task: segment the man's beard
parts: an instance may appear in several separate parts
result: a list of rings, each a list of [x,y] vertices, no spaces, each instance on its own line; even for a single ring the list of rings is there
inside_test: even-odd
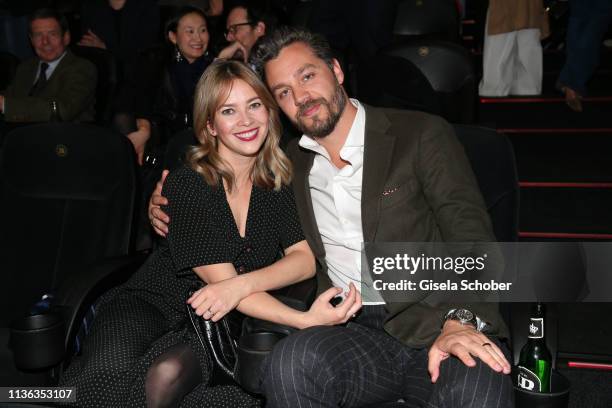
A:
[[[347,99],[340,84],[337,84],[334,94],[329,102],[324,98],[320,98],[309,101],[299,106],[298,111],[296,115],[295,122],[296,127],[304,134],[312,138],[323,138],[329,135],[335,128],[346,105]],[[317,118],[317,115],[305,120],[312,120],[312,124],[308,125],[303,121],[303,116],[305,112],[313,106],[319,104],[321,109],[326,108],[328,112],[328,117],[322,120]]]

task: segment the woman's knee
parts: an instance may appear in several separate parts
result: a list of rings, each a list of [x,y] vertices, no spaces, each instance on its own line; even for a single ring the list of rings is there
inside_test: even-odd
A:
[[[197,384],[201,382],[201,375],[195,354],[191,350],[188,345],[178,345],[171,348],[157,358],[149,368],[147,372],[145,383],[145,390],[147,406],[152,407],[160,407],[173,406],[179,403],[185,395],[191,391]]]

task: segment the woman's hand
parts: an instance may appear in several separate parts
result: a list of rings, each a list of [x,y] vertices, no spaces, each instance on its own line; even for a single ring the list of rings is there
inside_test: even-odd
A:
[[[102,39],[101,39],[94,33],[90,30],[88,30],[86,34],[84,34],[80,41],[79,40],[78,45],[83,46],[94,47],[104,49],[108,48],[106,46],[106,45]]]
[[[352,282],[349,287],[349,291],[343,301],[335,307],[329,301],[339,295],[343,290],[337,287],[331,288],[321,294],[314,302],[308,311],[304,315],[303,328],[320,325],[336,325],[345,323],[357,313],[362,306],[362,301],[360,293],[355,287]]]
[[[236,307],[240,302],[244,298],[251,294],[247,285],[243,283],[240,275],[236,277],[217,282],[208,284],[194,293],[186,302],[194,309],[196,314],[208,320],[209,319],[216,322]]]
[[[145,119],[136,119],[137,126],[137,130],[128,134],[127,137],[132,143],[136,152],[137,156],[138,164],[141,165],[143,164],[143,160],[145,148],[146,144],[149,139],[151,135],[151,129],[150,122]]]

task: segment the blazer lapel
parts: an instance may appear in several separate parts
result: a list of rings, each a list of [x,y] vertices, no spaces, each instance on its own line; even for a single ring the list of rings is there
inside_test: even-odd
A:
[[[385,132],[391,124],[385,114],[381,110],[364,105],[366,112],[366,120],[364,142],[364,162],[362,186],[361,213],[364,242],[372,242],[375,238],[380,208],[380,201],[391,162],[395,137]]]
[[[316,222],[314,213],[309,185],[308,176],[314,160],[314,153],[308,152],[297,146],[295,154],[291,155],[294,169],[293,186],[297,209],[302,223],[302,227],[307,240],[308,241],[315,256],[320,257],[325,257],[324,248]]]

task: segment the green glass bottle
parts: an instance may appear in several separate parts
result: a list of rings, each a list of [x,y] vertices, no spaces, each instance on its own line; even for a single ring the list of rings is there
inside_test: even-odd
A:
[[[519,387],[529,391],[546,393],[550,391],[550,382],[552,366],[552,356],[546,345],[544,334],[544,329],[545,309],[543,304],[538,303],[534,306],[530,320],[528,340],[521,350],[518,367],[518,374],[517,383]]]

